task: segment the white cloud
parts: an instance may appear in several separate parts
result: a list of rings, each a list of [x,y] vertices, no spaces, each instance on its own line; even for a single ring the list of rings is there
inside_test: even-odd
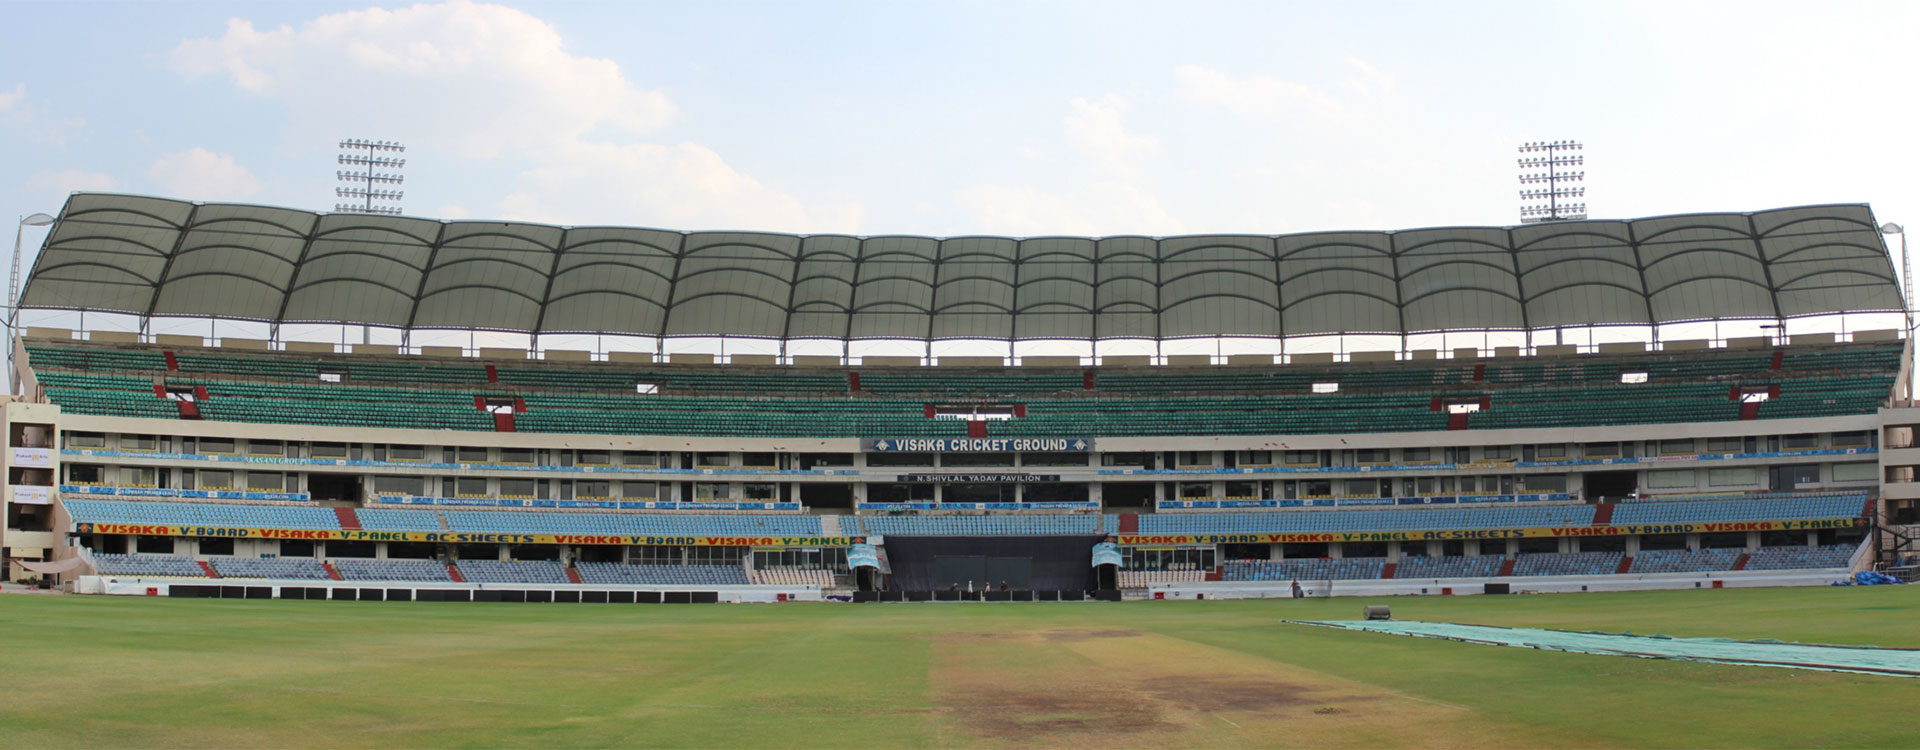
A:
[[[498,202],[501,217],[572,224],[591,223],[635,224],[684,229],[752,229],[809,233],[857,231],[864,215],[858,204],[810,206],[728,165],[718,154],[698,144],[686,143],[671,146],[649,143],[620,144],[579,142],[553,150],[543,162],[520,175],[518,189]]]
[[[39,111],[28,98],[26,84],[20,83],[9,90],[0,92],[0,124],[32,140],[63,146],[85,125],[84,119],[78,118],[50,117]]]
[[[1168,234],[1184,231],[1182,223],[1154,192],[1149,174],[1150,161],[1162,151],[1159,139],[1129,130],[1124,115],[1129,103],[1119,95],[1109,94],[1096,99],[1076,98],[1069,102],[1070,111],[1062,123],[1063,135],[1072,152],[1093,163],[1094,169],[1074,172],[1091,176],[1080,184],[1049,190],[1029,185],[987,184],[958,190],[956,198],[974,217],[967,230],[1028,236],[1054,234],[1102,235],[1123,233]]]
[[[753,178],[708,148],[689,142],[671,146],[647,140],[674,119],[676,107],[663,93],[637,86],[614,61],[574,55],[553,25],[518,9],[464,0],[387,10],[377,8],[319,16],[297,26],[262,30],[243,20],[230,21],[223,36],[185,41],[173,51],[173,67],[187,77],[223,75],[242,90],[283,102],[289,112],[288,138],[301,148],[327,147],[343,136],[407,141],[414,165],[435,160],[479,162],[503,175],[494,208],[508,218],[554,223],[649,224],[678,228],[730,227],[764,229],[855,231],[862,215],[858,205],[810,206]],[[479,206],[490,200],[470,193],[429,197],[416,191],[413,197]]]
[[[241,89],[285,102],[290,112],[289,137],[300,143],[329,143],[344,136],[402,140],[449,150],[462,158],[486,158],[541,143],[576,140],[603,127],[630,135],[654,132],[671,119],[675,110],[664,94],[634,86],[613,61],[569,55],[557,30],[537,17],[503,6],[455,0],[391,10],[376,8],[320,16],[299,26],[260,30],[244,19],[230,20],[222,37],[186,40],[173,51],[172,67],[190,78],[222,73]]]
[[[1140,160],[1158,153],[1161,145],[1155,138],[1128,132],[1121,117],[1128,105],[1119,95],[1110,94],[1097,100],[1075,98],[1071,103],[1072,110],[1064,124],[1067,139],[1077,150],[1093,159],[1107,172],[1120,175],[1130,175],[1138,172]]]
[[[34,174],[27,181],[28,186],[35,190],[43,190],[63,197],[75,191],[109,191],[117,188],[117,181],[111,176],[103,173],[91,172],[75,169],[41,171]]]
[[[164,156],[153,164],[148,173],[148,178],[170,195],[189,196],[195,200],[232,200],[243,199],[260,191],[262,184],[253,174],[229,155],[215,153],[202,148],[196,147],[187,151]]]
[[[1220,107],[1236,114],[1281,118],[1305,115],[1323,119],[1338,116],[1344,108],[1340,101],[1325,92],[1305,84],[1266,75],[1255,75],[1236,79],[1223,72],[1198,65],[1188,64],[1175,68],[1175,78],[1183,96],[1197,105]]]

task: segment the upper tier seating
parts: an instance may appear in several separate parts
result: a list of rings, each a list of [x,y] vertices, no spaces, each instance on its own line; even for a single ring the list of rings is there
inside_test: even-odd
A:
[[[1823,546],[1793,546],[1765,547],[1754,551],[1743,569],[1751,571],[1838,568],[1846,568],[1855,549],[1856,545],[1827,545]]]
[[[1863,514],[1866,498],[1864,493],[1841,494],[1774,498],[1760,495],[1751,499],[1624,503],[1616,506],[1611,522],[1615,525],[1635,525],[1726,521],[1846,518],[1858,517]]]
[[[466,581],[480,583],[531,583],[560,584],[571,583],[564,567],[557,562],[545,561],[507,561],[475,559],[458,561],[457,567]]]
[[[340,528],[337,517],[331,508],[296,506],[169,502],[135,502],[68,499],[63,503],[76,522],[146,525],[201,526],[319,530],[336,530]]]
[[[1112,516],[1087,515],[992,515],[986,516],[867,516],[858,518],[866,534],[892,536],[966,535],[977,536],[1092,535],[1114,532],[1118,527]],[[843,529],[855,519],[842,519]]]
[[[619,514],[498,511],[445,511],[449,526],[456,532],[547,534],[607,534],[665,536],[822,536],[822,529],[818,517],[810,516]]]
[[[1571,506],[1535,506],[1441,507],[1386,510],[1355,510],[1144,514],[1140,518],[1139,530],[1143,534],[1217,534],[1294,533],[1334,531],[1442,530],[1492,528],[1543,528],[1590,525],[1593,519],[1594,506],[1575,505]]]
[[[257,578],[323,580],[330,578],[322,563],[310,558],[268,558],[225,557],[211,559],[210,563],[221,576],[229,578]]]
[[[96,553],[93,556],[98,573],[105,575],[185,577],[205,577],[206,573],[192,557],[173,555]]]
[[[1680,573],[1721,571],[1730,570],[1745,550],[1737,548],[1713,548],[1698,550],[1642,550],[1634,555],[1634,560],[1630,572],[1637,574],[1644,573]]]
[[[451,581],[451,576],[446,566],[436,561],[411,559],[372,559],[334,558],[329,561],[345,580],[362,581],[416,581],[420,582]]]
[[[752,582],[740,565],[665,565],[579,562],[575,568],[586,584],[642,585],[746,585]],[[828,574],[827,586],[831,584],[831,574]]]
[[[1446,430],[1449,414],[1431,408],[1434,398],[1488,397],[1491,406],[1466,419],[1470,429],[1738,420],[1741,404],[1728,398],[1728,387],[1779,385],[1782,393],[1757,407],[1761,418],[1871,413],[1885,397],[1898,369],[1899,346],[1872,344],[1785,350],[1782,369],[1773,371],[1770,351],[1500,361],[1471,365],[1448,362],[1243,369],[1099,370],[1090,395],[1081,370],[860,369],[861,394],[851,394],[849,372],[761,368],[508,364],[496,367],[499,383],[487,383],[485,365],[210,351],[179,353],[180,372],[168,372],[158,350],[34,343],[29,358],[49,397],[75,413],[176,418],[178,406],[153,393],[154,380],[205,387],[209,397],[196,405],[205,420],[492,431],[493,416],[474,406],[476,396],[518,395],[527,408],[514,415],[517,432],[838,437],[958,437],[967,434],[964,421],[925,418],[928,398],[1017,396],[1027,415],[985,425],[989,436],[1275,434]],[[1620,372],[1649,372],[1649,384],[1620,385]],[[1341,382],[1338,394],[1307,394],[1313,382]],[[342,385],[319,384],[322,369],[348,375]],[[637,395],[633,383],[660,385],[660,395]]]

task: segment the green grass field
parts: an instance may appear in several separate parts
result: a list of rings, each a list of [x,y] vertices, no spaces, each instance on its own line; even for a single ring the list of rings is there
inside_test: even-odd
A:
[[[1061,604],[723,605],[557,605],[242,601],[23,596],[0,597],[0,621],[7,635],[0,747],[610,746],[728,747],[1237,746],[1775,747],[1920,745],[1920,680],[1545,652],[1282,625],[1279,618],[1353,619],[1365,603],[1388,603],[1400,619],[1920,647],[1920,586],[1483,597]]]

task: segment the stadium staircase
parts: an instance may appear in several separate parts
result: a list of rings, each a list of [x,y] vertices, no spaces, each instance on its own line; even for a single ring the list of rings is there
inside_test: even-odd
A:
[[[1752,555],[1743,552],[1730,569],[1737,572],[1745,569]]]
[[[198,566],[204,571],[207,578],[217,579],[222,577],[212,566],[209,561],[201,560],[197,560]]]
[[[1630,572],[1634,562],[1634,557],[1630,555],[1623,556],[1620,563],[1614,573],[1623,575]]]
[[[451,531],[452,529],[445,515],[442,511],[435,509],[433,512],[442,530]]]
[[[344,580],[343,576],[331,562],[323,562],[323,566],[329,579],[337,581]]]
[[[1398,562],[1388,562],[1383,566],[1380,578],[1382,580],[1389,580],[1394,578],[1398,566]]]
[[[1497,575],[1503,577],[1508,577],[1513,575],[1517,563],[1517,559],[1506,559],[1502,564]]]
[[[584,581],[578,571],[573,567],[566,567],[565,573],[569,581],[574,584],[583,584]]]
[[[333,509],[341,529],[352,531],[363,530],[354,508],[338,506]]]
[[[828,537],[833,537],[846,536],[841,533],[840,524],[840,517],[836,515],[820,515],[819,520],[822,531],[822,535]]]
[[[454,582],[466,582],[466,579],[456,565],[448,564],[446,567],[448,572],[449,578]]]
[[[1611,525],[1613,515],[1615,508],[1615,504],[1611,503],[1600,503],[1595,506],[1595,512],[1591,526],[1606,526]]]

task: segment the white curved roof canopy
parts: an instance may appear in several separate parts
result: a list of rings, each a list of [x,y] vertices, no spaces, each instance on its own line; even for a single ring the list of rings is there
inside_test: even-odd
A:
[[[89,193],[72,195],[42,248],[24,292],[22,307],[251,320],[526,332],[787,338],[1082,339],[1379,334],[1649,324],[1716,319],[1777,319],[1846,312],[1898,312],[1903,307],[1888,252],[1866,205],[1811,206],[1758,212],[1401,231],[1168,237],[1042,238],[797,235],[429,220]]]

